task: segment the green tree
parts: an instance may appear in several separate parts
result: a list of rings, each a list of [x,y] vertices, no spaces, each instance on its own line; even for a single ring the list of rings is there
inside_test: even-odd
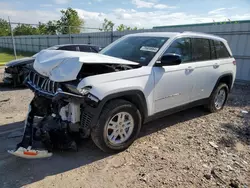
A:
[[[48,34],[47,31],[47,25],[43,23],[39,22],[37,29],[38,29],[39,34],[46,35],[44,34]]]
[[[104,23],[102,25],[102,29],[100,30],[105,31],[112,31],[113,27],[115,24],[111,21],[105,18],[104,21]]]
[[[126,26],[124,24],[120,24],[117,28],[116,30],[119,31],[125,31],[126,30]]]
[[[14,35],[35,35],[39,34],[39,30],[37,28],[27,24],[18,24],[14,29],[13,31]]]
[[[120,24],[117,28],[116,30],[119,31],[132,30],[138,30],[138,28],[136,27],[133,28],[125,25],[124,24]]]
[[[9,23],[5,20],[0,18],[0,36],[6,36],[10,35],[10,28]]]
[[[52,20],[54,21],[51,21],[47,22],[46,27],[46,29],[45,32],[46,30],[45,34],[52,35],[58,34],[57,33],[58,29],[59,31],[58,21]]]
[[[60,33],[64,34],[68,34],[69,32],[73,34],[77,34],[81,32],[81,28],[80,27],[84,25],[84,20],[80,18],[76,10],[72,9],[73,8],[69,8],[66,10],[61,10],[62,15],[60,19],[60,20],[57,21],[57,24],[59,28]],[[70,25],[70,29],[69,27]]]

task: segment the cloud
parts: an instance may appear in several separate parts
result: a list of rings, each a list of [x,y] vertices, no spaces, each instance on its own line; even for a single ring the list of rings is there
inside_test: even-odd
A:
[[[208,14],[216,14],[220,13],[225,10],[227,9],[225,8],[218,8],[220,9],[216,9],[208,12]]]
[[[13,7],[8,8],[6,7],[4,8],[0,6],[0,10],[1,14],[0,18],[6,19],[7,20],[9,16],[12,23],[13,22],[18,22],[30,24],[36,24],[39,22],[46,22],[50,20],[55,20],[60,18],[60,12],[58,11],[52,11],[34,10],[17,10],[13,9]]]
[[[147,2],[142,0],[132,0],[132,3],[136,5],[137,8],[152,8],[154,5],[155,4],[151,2]]]
[[[158,1],[156,0],[152,0],[148,2],[149,1],[137,0],[132,0],[132,4],[136,5],[137,8],[148,8],[163,9],[172,8],[176,8],[176,7],[165,5],[167,4],[157,4]]]
[[[236,7],[233,7],[229,8],[221,8],[210,11],[207,13],[211,15],[212,14],[219,14],[223,13],[227,10],[232,10],[238,8]]]
[[[55,0],[53,1],[57,4],[66,4],[71,2],[71,0]]]
[[[169,6],[164,4],[157,4],[153,6],[155,7],[154,8],[158,9],[162,9],[173,8],[177,8],[173,6]]]

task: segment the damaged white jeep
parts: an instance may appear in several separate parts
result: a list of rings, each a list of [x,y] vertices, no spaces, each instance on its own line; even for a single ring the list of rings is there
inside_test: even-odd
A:
[[[222,109],[233,86],[236,72],[236,64],[226,40],[216,36],[192,32],[174,33],[160,32],[158,33],[145,33],[128,35],[116,41],[102,50],[99,54],[92,53],[43,50],[36,57],[33,68],[26,79],[27,86],[34,91],[35,95],[29,106],[29,110],[25,124],[25,131],[21,142],[17,145],[16,149],[8,152],[17,156],[28,158],[38,158],[51,156],[54,148],[77,150],[77,141],[90,136],[96,145],[105,152],[117,152],[128,148],[138,136],[142,124],[150,120],[196,105],[205,105],[212,113]],[[40,117],[40,121],[35,125],[34,117]],[[37,143],[43,144],[37,146]]]

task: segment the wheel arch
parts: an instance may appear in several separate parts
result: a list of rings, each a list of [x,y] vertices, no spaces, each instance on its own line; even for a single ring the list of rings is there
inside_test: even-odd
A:
[[[218,78],[218,79],[214,87],[213,91],[215,90],[217,86],[221,83],[223,83],[227,84],[228,88],[229,88],[229,92],[231,91],[233,82],[233,74],[231,73],[227,73],[222,75]]]
[[[98,106],[98,113],[97,117],[98,119],[100,115],[103,109],[103,108],[106,104],[112,100],[117,99],[122,99],[128,101],[132,103],[137,107],[140,112],[142,116],[142,122],[148,115],[148,111],[146,99],[142,91],[138,90],[131,90],[127,91],[124,91],[116,93],[111,94],[107,96],[102,99]]]

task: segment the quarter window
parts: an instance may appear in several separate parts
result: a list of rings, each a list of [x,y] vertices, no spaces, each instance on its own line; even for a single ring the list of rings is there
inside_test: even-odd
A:
[[[186,62],[190,62],[192,58],[191,51],[191,40],[188,38],[179,38],[181,39],[176,39],[169,47],[165,52],[164,55],[171,53],[177,54],[181,56],[182,60],[182,63]]]
[[[218,60],[220,58],[225,58],[230,57],[230,55],[227,49],[224,44],[225,43],[223,43],[220,41],[214,41],[215,47],[216,52]]]
[[[193,38],[195,39],[192,39],[192,55],[193,61],[202,61],[209,60],[211,59],[211,55],[209,41],[208,39]]]

